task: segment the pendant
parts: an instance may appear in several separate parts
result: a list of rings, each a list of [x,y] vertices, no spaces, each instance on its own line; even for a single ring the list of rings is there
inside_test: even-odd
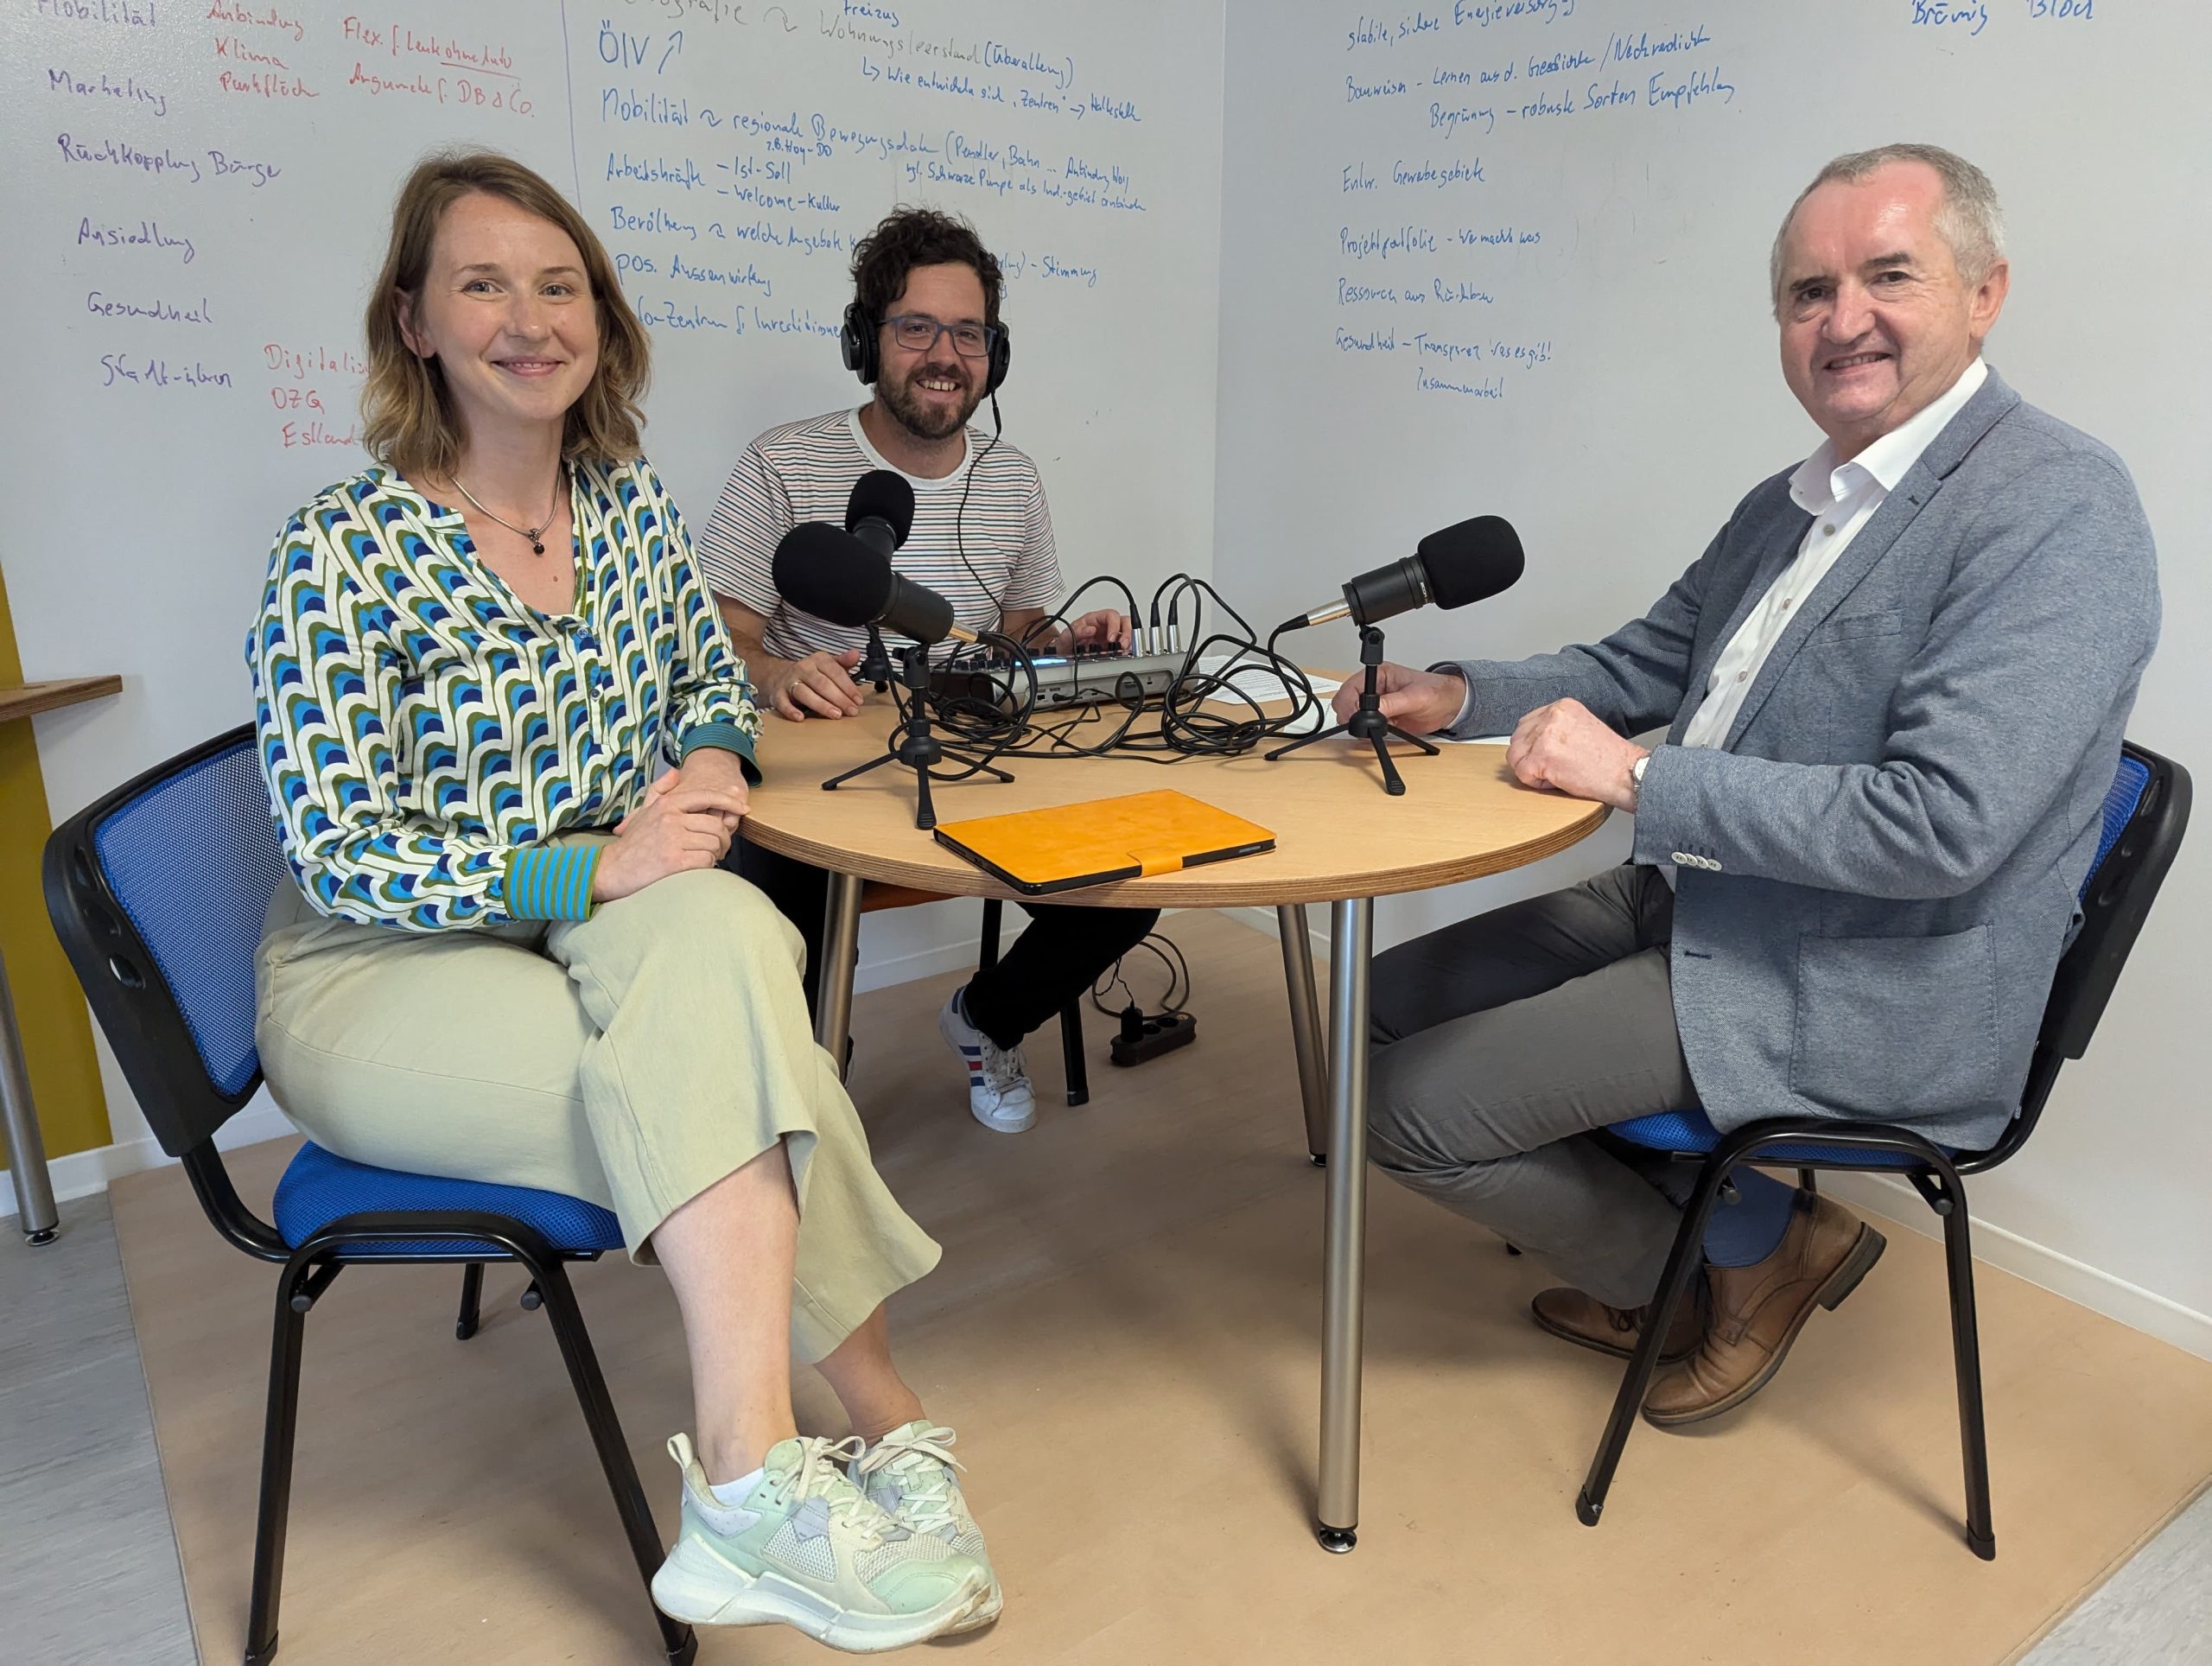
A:
[[[533,553],[541,556],[545,553],[545,548],[543,542],[533,541]]]

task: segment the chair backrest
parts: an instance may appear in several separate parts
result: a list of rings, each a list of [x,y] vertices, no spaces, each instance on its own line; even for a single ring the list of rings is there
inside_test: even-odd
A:
[[[2145,920],[2177,852],[2190,816],[2191,779],[2183,767],[2149,750],[2126,743],[2116,777],[2105,799],[2099,848],[2079,895],[2084,922],[2058,965],[2038,1041],[2063,1059],[2082,1058]]]
[[[43,883],[52,923],[129,1084],[161,1146],[174,1157],[198,1148],[253,1096],[261,1077],[254,1039],[254,959],[270,893],[288,877],[250,724],[209,740],[112,791],[56,829],[47,844]]]
[[[2084,914],[2082,928],[2057,965],[2018,1113],[1993,1147],[1959,1163],[1961,1173],[1992,1168],[2015,1154],[2033,1133],[2064,1060],[2082,1058],[2186,830],[2191,799],[2190,778],[2180,765],[2129,742],[2104,804],[2099,847],[2078,897]]]

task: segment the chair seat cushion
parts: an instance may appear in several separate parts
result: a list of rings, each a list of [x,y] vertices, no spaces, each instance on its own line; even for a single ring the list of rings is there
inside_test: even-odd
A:
[[[273,1206],[276,1224],[285,1242],[295,1249],[340,1217],[365,1213],[435,1213],[462,1211],[505,1216],[531,1227],[558,1250],[618,1250],[625,1243],[618,1219],[611,1211],[579,1199],[536,1189],[434,1177],[354,1163],[308,1142],[296,1154],[276,1186]],[[488,1241],[445,1242],[433,1239],[359,1246],[345,1252],[349,1256],[482,1253],[487,1258],[505,1258],[507,1252]]]
[[[1700,1107],[1656,1113],[1610,1126],[1610,1132],[1618,1137],[1649,1149],[1677,1154],[1711,1153],[1723,1137]],[[1915,1160],[1904,1154],[1840,1145],[1791,1142],[1770,1147],[1751,1160],[1776,1163],[1833,1162],[1863,1167],[1910,1168]]]
[[[867,881],[862,887],[860,906],[862,913],[927,905],[951,900],[950,894],[886,881]]]

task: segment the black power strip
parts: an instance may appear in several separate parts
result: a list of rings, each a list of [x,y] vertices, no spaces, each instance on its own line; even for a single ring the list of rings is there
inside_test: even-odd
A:
[[[1122,1012],[1120,1032],[1112,1039],[1109,1047],[1109,1062],[1117,1066],[1134,1066],[1189,1044],[1195,1039],[1195,1015],[1186,1013],[1147,1017],[1133,1005]]]

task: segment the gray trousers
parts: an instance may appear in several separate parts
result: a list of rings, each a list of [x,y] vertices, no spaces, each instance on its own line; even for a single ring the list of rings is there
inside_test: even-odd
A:
[[[1378,956],[1371,974],[1370,1160],[1385,1173],[1543,1259],[1579,1288],[1614,1307],[1640,1307],[1653,1294],[1681,1218],[1676,1197],[1687,1198],[1690,1173],[1659,1159],[1639,1160],[1599,1144],[1590,1131],[1639,1116],[1697,1103],[1675,1021],[1668,957],[1674,893],[1654,868],[1622,866],[1568,888],[1457,923]]]

